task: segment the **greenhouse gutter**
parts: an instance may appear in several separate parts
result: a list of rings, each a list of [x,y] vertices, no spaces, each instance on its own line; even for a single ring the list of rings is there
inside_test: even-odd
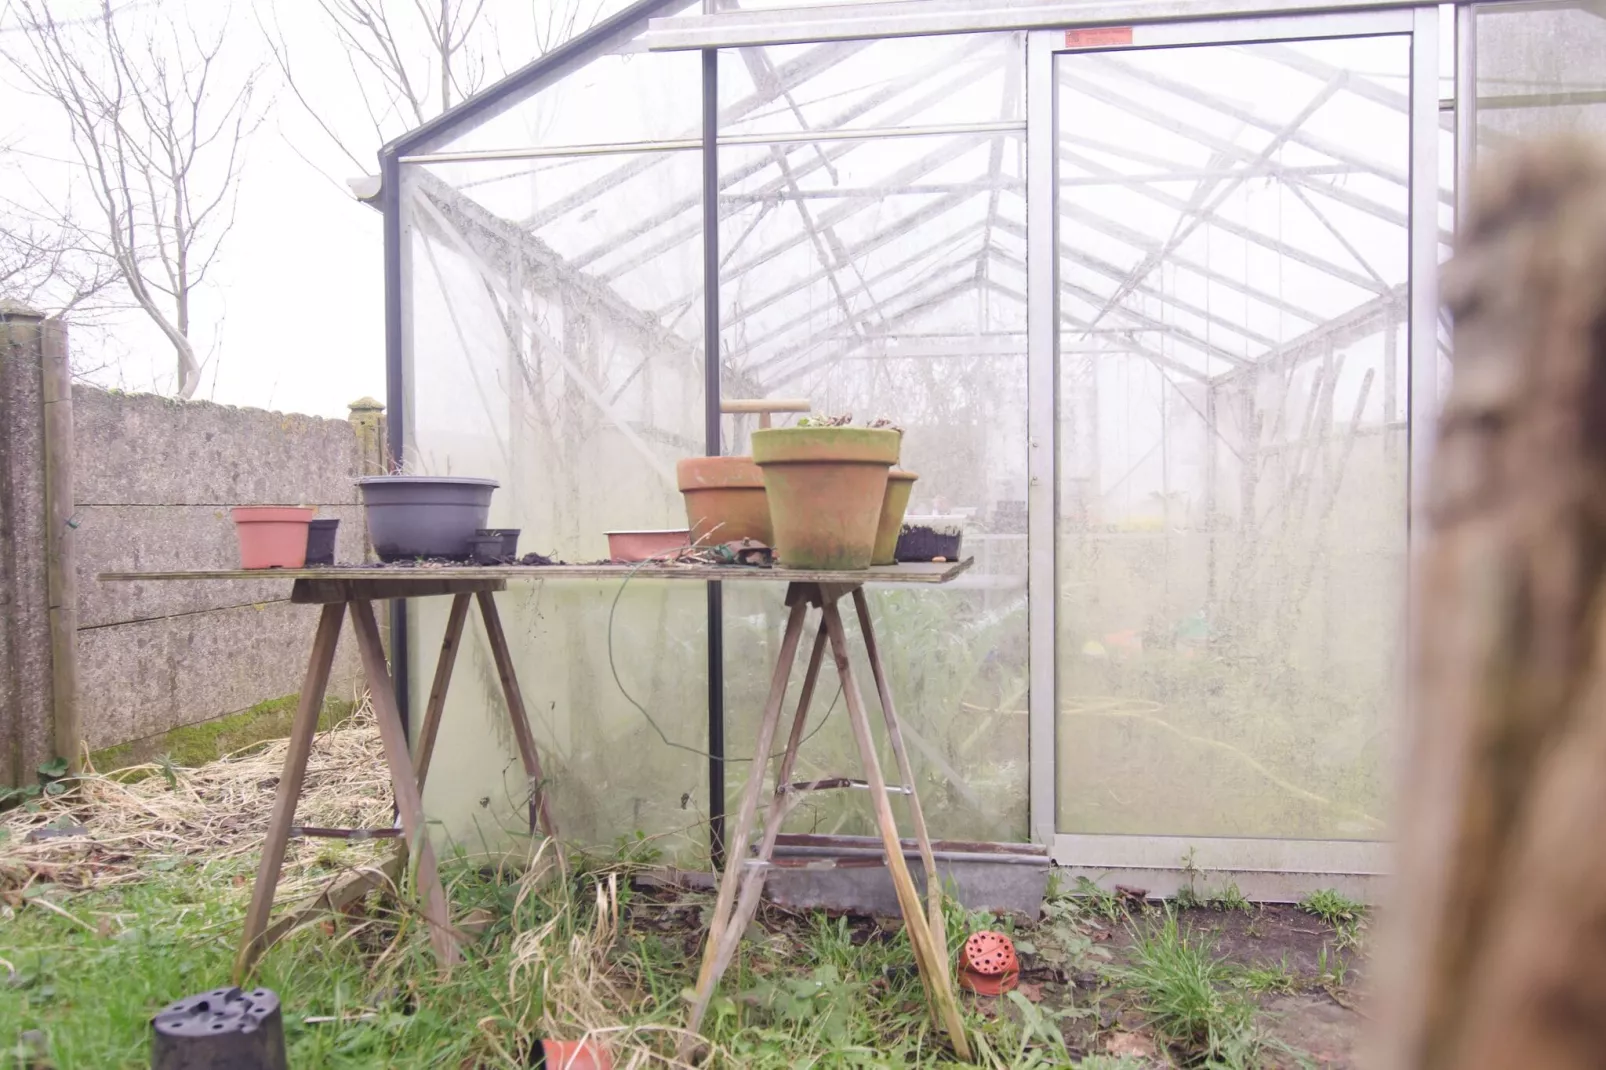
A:
[[[1163,22],[1239,19],[1428,7],[1418,0],[1261,0],[1260,4],[1241,0],[1056,0],[927,0],[918,6],[896,2],[727,12],[711,15],[652,18],[643,42],[651,52],[806,43],[841,40],[938,35],[975,32],[1103,26],[1127,26]]]

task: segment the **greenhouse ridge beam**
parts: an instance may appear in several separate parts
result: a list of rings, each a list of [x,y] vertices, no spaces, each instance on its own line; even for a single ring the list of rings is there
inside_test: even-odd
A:
[[[1024,29],[1045,29],[1258,17],[1271,15],[1397,9],[1421,6],[1418,0],[1222,0],[926,0],[918,5],[896,2],[831,7],[736,11],[652,19],[644,39],[649,50],[666,51],[805,43],[810,41],[917,36]]]

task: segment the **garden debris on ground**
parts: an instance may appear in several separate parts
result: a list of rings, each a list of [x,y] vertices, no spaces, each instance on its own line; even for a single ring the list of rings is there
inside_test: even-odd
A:
[[[603,1040],[618,1067],[671,1066],[697,968],[713,896],[665,879],[651,838],[635,835],[602,858],[575,852],[568,881],[551,879],[545,842],[497,859],[448,854],[441,869],[466,941],[464,966],[441,976],[408,878],[348,910],[302,924],[265,954],[256,981],[282,999],[292,1066],[524,1068],[542,1037]],[[8,939],[0,950],[0,1052],[24,1064],[57,1069],[147,1066],[149,1016],[173,999],[227,982],[285,744],[278,740],[192,771],[159,764],[84,779],[0,815],[0,909]],[[1020,988],[1001,997],[964,996],[962,1008],[983,1067],[1106,1070],[1172,1067],[1259,1068],[1349,1067],[1363,1014],[1355,988],[1364,971],[1365,911],[1332,891],[1295,906],[1256,906],[1203,873],[1178,903],[1163,905],[1081,884],[1056,889],[1037,925],[949,908],[950,954],[978,928],[1009,934],[1021,961]],[[765,904],[710,1010],[702,1065],[714,1068],[954,1066],[950,1052],[926,1011],[908,939],[897,920],[796,911]],[[392,810],[377,733],[365,712],[317,738],[298,821],[335,827],[388,827]],[[395,848],[390,842],[299,841],[292,841],[279,909],[308,898]]]

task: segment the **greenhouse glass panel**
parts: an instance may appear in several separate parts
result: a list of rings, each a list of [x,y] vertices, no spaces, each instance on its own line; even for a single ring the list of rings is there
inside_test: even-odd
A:
[[[943,590],[869,590],[869,600],[930,828],[936,837],[1025,839],[1027,778],[1025,537],[1026,399],[1023,154],[1021,131],[962,131],[921,136],[725,145],[720,149],[720,286],[723,398],[806,398],[817,411],[892,420],[904,429],[903,466],[918,473],[909,513],[963,516],[972,571]],[[725,595],[727,751],[748,756],[783,620],[773,593],[727,584]],[[803,778],[853,773],[858,762],[837,686],[822,687],[799,763]],[[794,831],[866,835],[874,830],[862,796],[824,793],[808,797],[788,825]],[[748,453],[752,417],[725,418],[725,452]],[[744,62],[725,52],[719,61],[723,96],[729,69],[745,94],[754,93]],[[924,120],[936,126],[970,120],[969,104],[957,100]],[[954,41],[916,42],[909,55],[928,57]],[[995,95],[988,120],[1020,107]],[[913,99],[937,84],[928,80],[899,89]],[[1019,60],[1018,38],[1001,34],[1010,55]],[[727,788],[733,805],[745,764]],[[868,665],[855,661],[861,681],[870,681]]]
[[[1476,83],[1477,147],[1480,151],[1495,150],[1509,140],[1573,131],[1606,134],[1606,18],[1597,4],[1580,2],[1527,6],[1489,5],[1476,8]]]
[[[1332,839],[1381,838],[1394,675],[1400,646],[1406,552],[1409,110],[1410,38],[1397,36],[1155,49],[1056,57],[1059,116],[1059,615],[1058,812],[1060,832]]]
[[[882,39],[736,49],[722,53],[720,76],[721,136],[757,137],[853,129],[889,129],[1018,119],[1024,114],[1023,33],[986,34]]]
[[[607,530],[680,526],[685,520],[672,468],[677,457],[700,451],[703,407],[701,315],[663,322],[650,309],[701,295],[700,234],[676,243],[646,264],[629,265],[641,237],[610,208],[626,188],[640,214],[665,211],[701,191],[696,152],[403,166],[407,300],[407,469],[419,473],[494,476],[499,482],[490,523],[522,529],[521,548],[576,562],[605,558]],[[602,843],[634,830],[663,835],[672,855],[706,840],[706,612],[702,590],[682,584],[513,584],[499,600],[557,815],[567,837]],[[437,747],[425,804],[451,837],[470,848],[495,847],[522,827],[526,789],[503,715],[499,683],[480,624],[470,620]],[[412,694],[426,695],[448,604],[436,599],[412,603]]]
[[[535,92],[517,98],[429,145],[432,153],[466,153],[601,144],[671,141],[698,138],[701,127],[700,58],[694,53],[648,53],[624,45],[620,51],[598,55]],[[681,13],[670,7],[660,13],[666,16]],[[684,11],[695,14],[696,3]]]

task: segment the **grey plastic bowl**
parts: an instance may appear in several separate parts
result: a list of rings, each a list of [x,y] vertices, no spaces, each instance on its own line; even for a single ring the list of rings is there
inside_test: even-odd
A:
[[[422,557],[464,560],[470,555],[470,540],[486,525],[492,493],[500,485],[492,479],[461,477],[407,476],[382,476],[357,479],[364,503],[370,539],[380,559],[388,562]]]

